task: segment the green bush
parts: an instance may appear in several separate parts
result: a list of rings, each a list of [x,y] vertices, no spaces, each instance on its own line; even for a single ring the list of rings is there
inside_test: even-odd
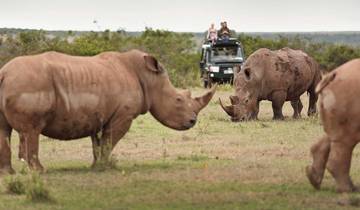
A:
[[[0,51],[0,67],[12,58],[22,55],[34,54],[47,51],[57,51],[73,55],[88,56],[92,56],[105,51],[117,51],[121,52],[133,49],[139,49],[153,55],[161,61],[168,71],[171,80],[174,85],[178,87],[195,86],[200,85],[199,78],[198,60],[200,55],[196,52],[192,34],[186,33],[178,33],[162,30],[155,30],[148,28],[139,36],[131,36],[122,31],[112,32],[108,30],[101,32],[90,32],[74,37],[71,31],[64,37],[54,37],[50,38],[42,31],[29,31],[21,32],[14,37],[9,37],[6,42],[1,44]]]
[[[106,30],[103,32],[91,32],[78,35],[70,31],[66,35],[53,37],[48,36],[45,31],[23,31],[15,35],[8,35],[6,39],[1,41],[0,46],[0,67],[16,56],[34,54],[53,50],[73,55],[90,56],[106,51],[116,51],[123,52],[132,49],[139,49],[153,55],[163,63],[167,70],[172,83],[177,87],[200,86],[200,73],[198,65],[200,56],[192,34],[188,33],[177,33],[164,30],[154,30],[146,27],[145,31],[136,36],[127,34],[125,31],[119,31],[113,32]],[[313,57],[319,62],[323,69],[329,71],[351,59],[360,57],[360,49],[357,47],[327,43],[317,43],[313,42],[309,39],[296,36],[292,38],[288,38],[280,36],[276,39],[266,39],[240,34],[239,38],[243,44],[246,56],[248,56],[256,50],[260,48],[268,48],[274,50],[286,47],[303,50]]]
[[[26,188],[25,190],[25,185],[23,177],[19,176],[9,176],[4,179],[4,184],[7,192],[10,193],[19,195],[24,194],[25,194]]]
[[[20,195],[25,194],[27,198],[31,201],[36,202],[50,202],[55,200],[51,197],[50,192],[43,181],[38,173],[33,172],[28,174],[22,175],[9,176],[4,179],[4,184],[5,188],[8,193]]]
[[[329,43],[317,43],[313,42],[309,39],[301,39],[298,35],[293,38],[288,38],[280,36],[278,39],[273,40],[268,39],[264,39],[260,37],[256,37],[248,36],[243,34],[239,36],[239,38],[244,46],[246,56],[248,56],[258,49],[261,48],[268,48],[273,50],[277,50],[286,47],[302,50],[307,53],[311,56],[321,65],[322,69],[326,71],[330,71],[350,60],[356,58],[360,57],[360,47],[353,47],[346,45],[335,44]]]
[[[53,201],[53,199],[50,195],[50,193],[38,173],[32,173],[31,176],[30,180],[26,188],[26,196],[30,201],[37,202],[46,202]]]

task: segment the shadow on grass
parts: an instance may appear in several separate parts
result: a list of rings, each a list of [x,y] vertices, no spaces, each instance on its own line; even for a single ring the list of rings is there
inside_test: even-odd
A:
[[[85,163],[79,162],[63,162],[50,165],[46,170],[46,174],[64,173],[79,174],[93,173],[112,172],[119,172],[123,174],[125,173],[128,174],[134,172],[144,172],[158,170],[166,171],[167,170],[193,169],[203,168],[205,163],[211,165],[217,165],[223,163],[227,163],[230,161],[223,159],[219,160],[219,157],[213,158],[209,158],[208,156],[202,155],[193,154],[189,156],[180,156],[176,159],[148,160],[150,161],[116,161],[116,164],[112,164],[109,168],[108,166],[102,167],[93,168]]]
[[[137,162],[130,162],[120,163],[116,165],[111,167],[97,168],[93,168],[89,165],[81,165],[63,164],[59,166],[54,166],[54,165],[50,167],[46,170],[46,174],[64,173],[81,174],[91,173],[114,172],[126,173],[139,172],[157,170],[170,170],[181,169],[189,167],[192,168],[196,168],[196,165],[190,164],[186,164],[188,163],[181,161],[165,160],[161,161]]]

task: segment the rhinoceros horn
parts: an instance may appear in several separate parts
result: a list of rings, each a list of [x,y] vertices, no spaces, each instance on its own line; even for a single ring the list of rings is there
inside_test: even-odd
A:
[[[195,112],[198,113],[202,109],[208,104],[215,93],[217,85],[214,85],[211,90],[206,93],[202,96],[194,98],[194,99],[197,103],[198,106],[195,108]]]
[[[220,104],[223,109],[229,116],[233,117],[234,115],[234,105],[226,106],[224,106],[220,98],[219,99]],[[231,102],[233,102],[232,99]]]

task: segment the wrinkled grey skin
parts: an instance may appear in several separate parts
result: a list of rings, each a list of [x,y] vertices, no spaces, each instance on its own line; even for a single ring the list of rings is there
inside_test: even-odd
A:
[[[235,70],[236,74],[234,83],[235,95],[230,97],[231,105],[226,107],[220,100],[220,104],[226,113],[230,116],[232,121],[239,121],[256,119],[259,112],[259,101],[266,100],[272,101],[272,105],[274,114],[274,119],[284,119],[282,112],[282,107],[285,101],[290,101],[294,111],[293,118],[299,118],[303,107],[299,97],[307,91],[310,97],[308,115],[316,114],[316,107],[317,95],[315,92],[315,88],[321,78],[321,75],[318,64],[310,57],[302,51],[285,48],[277,51],[273,51],[264,48],[258,50],[249,56],[243,67],[237,66]]]

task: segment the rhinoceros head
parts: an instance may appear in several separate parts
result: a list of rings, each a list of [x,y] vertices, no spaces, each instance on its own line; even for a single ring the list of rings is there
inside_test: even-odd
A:
[[[256,65],[251,65],[250,61],[247,61],[242,69],[238,66],[234,68],[236,73],[234,82],[235,90],[235,95],[230,96],[231,105],[224,105],[219,97],[220,104],[226,113],[230,116],[232,121],[241,121],[255,119],[257,116],[259,109],[259,96],[261,91],[262,83],[262,69],[257,68]]]
[[[181,91],[177,91],[172,85],[164,68],[154,57],[144,53],[143,57],[144,63],[143,76],[143,80],[146,84],[147,99],[148,109],[153,116],[159,121],[166,126],[178,130],[185,130],[194,126],[196,122],[198,114],[210,101],[215,92],[216,86],[202,96],[198,97],[191,97],[191,92],[187,90]]]

